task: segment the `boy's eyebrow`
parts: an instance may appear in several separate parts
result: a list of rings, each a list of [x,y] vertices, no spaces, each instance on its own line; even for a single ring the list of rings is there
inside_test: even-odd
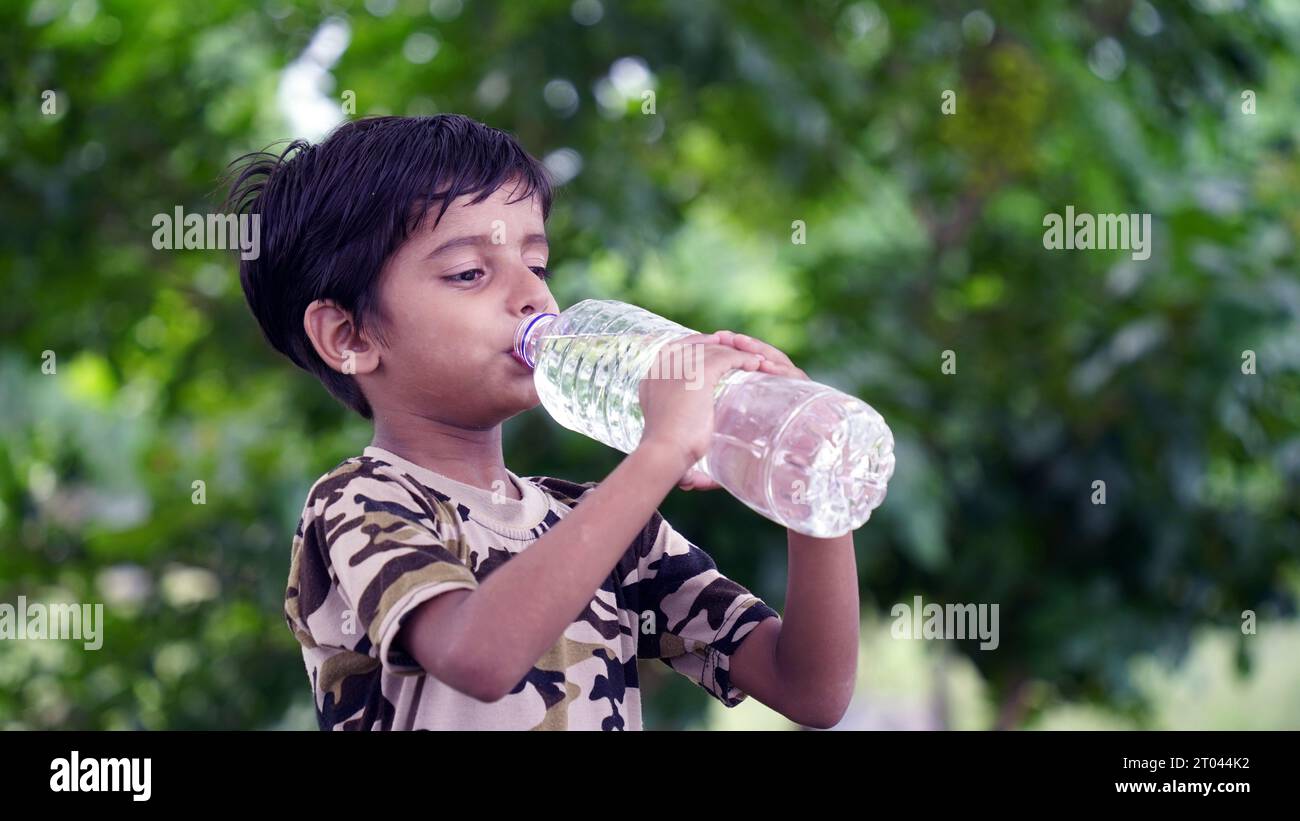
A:
[[[446,251],[467,246],[479,246],[491,244],[489,235],[474,235],[455,238],[443,243],[426,255],[425,259],[430,259]],[[538,244],[549,247],[546,235],[541,233],[530,233],[524,237],[523,246],[534,245]]]

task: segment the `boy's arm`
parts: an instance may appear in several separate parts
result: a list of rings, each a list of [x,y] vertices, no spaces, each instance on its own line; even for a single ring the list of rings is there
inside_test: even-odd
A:
[[[402,627],[397,639],[424,669],[446,683],[482,701],[497,701],[519,682],[581,612],[663,500],[690,466],[678,448],[645,439],[605,480],[583,494],[580,503],[534,543],[498,568],[474,591],[449,591],[420,605]]]
[[[857,573],[852,532],[823,540],[787,530],[789,572],[785,613],[781,619],[766,618],[755,627],[731,656],[731,683],[804,726],[826,728],[838,723],[847,709],[853,693],[857,667],[860,616]],[[784,352],[760,339],[728,331],[715,334],[721,343],[764,356],[762,372],[797,379],[809,379]]]
[[[852,532],[826,540],[787,530],[789,568],[785,611],[781,619],[768,618],[758,624],[731,657],[731,683],[795,722],[823,730],[838,723],[846,711],[853,694],[857,668],[860,617],[857,574]]]

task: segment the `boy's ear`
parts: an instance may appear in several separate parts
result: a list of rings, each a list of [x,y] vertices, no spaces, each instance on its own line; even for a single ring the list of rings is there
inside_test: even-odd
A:
[[[326,364],[335,371],[346,374],[370,373],[376,369],[379,363],[379,348],[363,334],[359,334],[350,314],[331,300],[315,300],[304,311],[304,329],[317,353]]]

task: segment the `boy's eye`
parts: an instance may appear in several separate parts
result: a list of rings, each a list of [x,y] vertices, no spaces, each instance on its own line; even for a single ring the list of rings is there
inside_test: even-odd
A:
[[[470,269],[444,278],[444,280],[465,283],[470,283],[477,281],[477,277],[473,277],[472,275],[484,273],[482,269]],[[545,281],[551,279],[553,275],[545,266],[531,266],[531,270]]]

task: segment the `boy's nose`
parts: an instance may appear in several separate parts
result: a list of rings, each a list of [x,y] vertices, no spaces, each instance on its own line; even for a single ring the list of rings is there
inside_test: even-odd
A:
[[[553,309],[554,301],[545,283],[530,269],[525,269],[530,281],[527,286],[521,287],[516,293],[517,304],[513,308],[514,317],[522,317],[536,313],[549,311],[559,313]]]

